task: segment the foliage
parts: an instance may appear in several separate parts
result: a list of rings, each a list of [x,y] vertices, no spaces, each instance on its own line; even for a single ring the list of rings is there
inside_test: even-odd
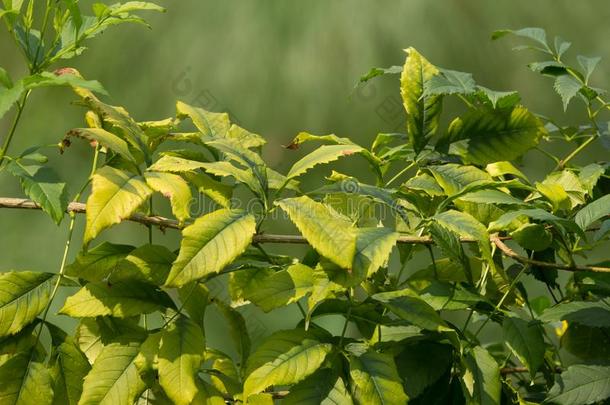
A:
[[[405,134],[378,134],[369,149],[341,136],[299,133],[287,149],[310,143],[324,143],[295,163],[285,176],[269,167],[261,156],[265,139],[231,122],[228,115],[177,102],[175,117],[139,123],[123,108],[104,103],[94,92],[104,94],[99,83],[85,80],[73,69],[46,71],[53,63],[82,54],[84,42],[110,26],[125,22],[144,22],[134,11],[162,9],[150,3],[94,4],[94,17],[82,16],[78,1],[48,2],[37,11],[33,1],[5,0],[0,15],[26,58],[30,75],[16,82],[0,69],[0,115],[16,104],[15,121],[0,153],[1,168],[19,179],[26,194],[60,224],[71,201],[77,201],[91,183],[86,203],[86,224],[80,253],[72,264],[66,264],[77,215],[71,210],[65,253],[59,273],[11,271],[0,274],[0,402],[5,403],[127,404],[132,403],[345,403],[371,404],[436,403],[468,404],[531,403],[589,404],[609,398],[610,353],[603,349],[610,326],[608,263],[589,263],[589,255],[609,239],[608,162],[573,163],[584,149],[609,137],[602,117],[609,108],[602,90],[589,84],[598,59],[579,56],[577,68],[562,59],[570,44],[556,37],[552,47],[539,27],[495,32],[494,39],[510,34],[525,38],[546,59],[529,65],[532,70],[550,77],[565,109],[576,98],[584,103],[588,123],[575,127],[561,125],[522,106],[517,91],[497,92],[477,84],[471,74],[439,68],[411,47],[403,67],[374,69],[361,79],[362,84],[380,75],[400,73],[400,89],[407,117]],[[71,198],[36,146],[15,157],[6,154],[31,89],[54,85],[72,87],[85,111],[88,128],[73,128],[58,145],[65,154],[76,137],[90,142],[93,152],[90,180]],[[292,327],[255,340],[243,310],[251,305],[268,312],[289,306],[300,309]],[[312,170],[339,159],[363,160],[376,178],[374,184],[335,171],[314,190],[305,190],[298,182]],[[129,218],[148,225],[149,244],[134,246],[95,241],[108,229]],[[209,310],[215,310],[226,320],[234,350],[226,355],[206,340]],[[46,319],[59,288],[76,288],[58,312],[79,321],[72,336]],[[553,170],[541,181],[531,181],[518,164],[528,151],[552,158]],[[153,243],[152,226],[179,228],[183,238],[178,249]],[[264,242],[307,242],[308,253],[285,256],[266,250]],[[302,236],[266,234],[273,219],[283,215]],[[441,107],[448,97],[463,101],[463,112],[445,122]],[[560,159],[544,148],[551,140],[575,146],[572,152]],[[152,203],[162,195],[177,220],[160,219]],[[319,318],[337,314],[344,324],[340,332],[325,328]],[[193,197],[209,199],[209,210],[192,215]],[[535,296],[525,278],[531,276],[549,292]],[[494,323],[501,339],[490,341],[481,331]],[[558,278],[558,269],[571,271],[569,279]],[[39,13],[43,15],[40,29],[32,28]],[[212,288],[220,278],[227,291]]]

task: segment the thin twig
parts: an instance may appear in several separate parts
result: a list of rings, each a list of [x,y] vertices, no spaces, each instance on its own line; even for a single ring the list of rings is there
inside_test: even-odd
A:
[[[510,237],[495,234],[490,237],[490,241],[496,245],[506,256],[521,263],[542,267],[575,272],[578,271],[585,271],[606,273],[610,273],[610,268],[606,267],[596,266],[569,265],[558,263],[552,263],[530,259],[519,255],[504,243],[505,240],[510,240]],[[156,226],[162,229],[182,229],[189,224],[182,225],[175,220],[159,216],[148,216],[138,213],[136,213],[125,220],[143,224],[149,226]],[[303,236],[299,235],[263,234],[254,235],[252,242],[255,244],[262,243],[295,244],[308,244],[309,242]],[[41,210],[41,206],[31,200],[19,198],[0,198],[0,208],[26,209]],[[424,236],[400,236],[396,242],[400,244],[412,244],[433,245],[434,241],[430,237]],[[73,202],[68,205],[67,212],[81,214],[86,212],[86,205],[82,203]],[[478,239],[468,238],[460,238],[460,243],[478,243]]]
[[[610,273],[610,268],[606,267],[596,266],[568,265],[560,263],[554,263],[541,261],[527,258],[528,257],[521,256],[509,247],[496,235],[492,235],[490,239],[502,252],[505,255],[510,258],[523,264],[534,266],[575,272],[584,271],[597,272]]]

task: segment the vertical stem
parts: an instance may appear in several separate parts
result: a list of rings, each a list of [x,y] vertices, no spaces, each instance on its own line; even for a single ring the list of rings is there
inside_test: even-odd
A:
[[[2,149],[0,149],[0,165],[1,165],[7,152],[21,118],[28,97],[30,93],[29,89],[22,97],[20,101],[17,104],[17,113],[7,136],[3,144]]]
[[[352,310],[352,305],[351,298],[348,294],[348,302],[349,304],[348,309],[340,338],[339,342],[339,346],[342,347],[344,338],[349,324]]]

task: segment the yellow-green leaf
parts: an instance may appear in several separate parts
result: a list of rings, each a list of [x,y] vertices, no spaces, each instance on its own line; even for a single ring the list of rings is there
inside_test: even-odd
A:
[[[129,218],[151,195],[152,191],[141,176],[119,170],[106,165],[93,176],[92,185],[92,192],[87,201],[86,208],[86,226],[84,238],[84,243],[87,243],[97,236],[102,230],[120,222],[124,219]]]
[[[299,382],[317,370],[323,362],[327,354],[332,350],[332,345],[320,342],[313,336],[302,329],[276,332],[265,340],[249,358],[247,377],[244,383],[244,397],[259,393],[272,385],[287,385]]]
[[[199,326],[187,317],[180,316],[162,332],[161,340],[158,358],[159,380],[160,384],[169,397],[178,405],[189,405],[197,393],[196,378],[197,371],[203,359],[205,348],[203,332]]]
[[[50,405],[53,400],[53,395],[52,380],[49,371],[43,363],[32,361],[29,353],[19,353],[0,365],[0,403],[4,405]]]
[[[59,313],[74,317],[88,317],[109,316],[124,318],[149,313],[169,307],[173,307],[173,303],[167,294],[149,285],[137,282],[122,282],[111,285],[105,282],[93,282],[86,285],[74,295],[68,297]]]
[[[192,198],[190,187],[182,177],[171,173],[157,172],[146,172],[144,176],[148,185],[155,191],[170,199],[173,214],[182,223],[190,217],[190,205]]]
[[[48,304],[51,292],[56,281],[56,276],[51,273],[41,273],[28,271],[16,272],[11,271],[0,275],[0,337],[14,334],[18,332],[25,326],[34,320],[44,309]]]
[[[244,251],[250,243],[255,232],[256,220],[252,215],[240,210],[221,209],[199,218],[191,225],[184,229],[179,256],[173,266],[166,282],[166,286],[179,287],[190,282],[204,277],[209,274],[218,273]]]
[[[136,163],[135,159],[130,152],[127,143],[123,139],[112,133],[101,128],[77,128],[69,131],[67,136],[76,136],[87,140],[91,142],[95,142],[117,154],[131,162]]]
[[[349,220],[325,205],[317,202],[306,196],[284,199],[276,203],[286,212],[302,234],[319,253],[345,269],[351,269],[356,249],[356,241],[355,232]]]
[[[440,113],[442,106],[442,97],[438,95],[426,95],[425,90],[426,86],[434,76],[439,75],[439,70],[425,58],[415,48],[409,48],[405,50],[407,57],[401,76],[401,93],[405,110],[407,114],[407,132],[412,146],[416,153],[420,153],[438,129]]]
[[[390,355],[379,353],[369,350],[359,355],[349,355],[350,371],[350,377],[352,384],[352,390],[354,398],[359,404],[376,405],[402,405],[408,403],[408,398],[404,390],[393,359]]]
[[[364,150],[361,146],[355,145],[323,145],[301,159],[294,164],[287,175],[288,180],[298,177],[317,165],[331,162],[337,160],[341,157],[350,155],[361,152]]]
[[[141,392],[145,390],[146,386],[140,377],[136,366],[134,362],[140,350],[140,343],[136,341],[124,343],[112,343],[104,347],[96,359],[91,370],[84,379],[83,392],[78,405],[132,405]]]

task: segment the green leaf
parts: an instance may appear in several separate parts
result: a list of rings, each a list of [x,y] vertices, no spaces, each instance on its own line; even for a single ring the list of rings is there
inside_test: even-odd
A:
[[[543,332],[541,325],[535,322],[529,322],[516,317],[508,316],[504,318],[503,325],[504,338],[505,342],[510,349],[528,369],[532,380],[538,370],[544,362],[545,346]]]
[[[494,358],[490,355],[488,351],[480,346],[476,346],[469,352],[464,361],[467,368],[465,373],[462,378],[466,393],[468,394],[473,404],[488,405],[495,405],[500,403],[502,385],[500,378],[500,369]]]
[[[278,331],[267,338],[248,359],[247,377],[244,383],[244,398],[261,392],[271,385],[289,385],[299,382],[316,371],[321,365],[332,348],[331,344],[319,342],[316,337],[302,329]]]
[[[375,300],[380,302],[393,313],[412,324],[428,330],[437,331],[447,330],[448,326],[433,308],[423,300],[417,297],[415,293],[408,289],[394,291],[375,294],[371,297]]]
[[[469,94],[474,93],[477,89],[476,84],[472,76],[472,74],[468,73],[445,69],[441,69],[439,74],[432,77],[429,81],[425,83],[424,96],[436,95]]]
[[[22,83],[25,90],[29,90],[42,87],[67,86],[82,88],[106,95],[108,94],[99,82],[94,80],[90,82],[75,74],[71,74],[67,73],[57,74],[49,72],[43,72],[41,73],[28,76],[21,80]]]
[[[92,180],[92,192],[87,201],[86,208],[86,227],[84,237],[85,244],[95,238],[102,230],[123,220],[130,217],[151,195],[152,191],[141,176],[119,170],[106,165],[97,171]]]
[[[566,321],[571,324],[572,323],[598,328],[605,327],[610,327],[610,311],[607,305],[599,301],[573,301],[571,302],[563,302],[545,310],[539,319],[544,322],[555,322]]]
[[[396,364],[399,374],[404,380],[404,388],[409,397],[413,398],[417,397],[421,394],[429,387],[439,380],[450,368],[453,362],[453,351],[452,346],[429,341],[422,341],[412,344],[408,344],[400,354],[396,358]]]
[[[224,396],[212,385],[199,379],[196,380],[197,388],[197,393],[193,400],[192,404],[211,405],[225,405],[226,403]]]
[[[51,292],[56,282],[56,275],[52,273],[42,273],[27,271],[16,272],[12,271],[0,274],[0,337],[14,334],[20,331],[25,326],[31,322],[45,309],[49,302]]]
[[[547,43],[547,39],[545,30],[541,28],[533,27],[529,27],[516,30],[511,30],[507,29],[494,31],[492,34],[492,40],[496,40],[510,34],[529,39],[542,46],[542,51],[552,54],[551,50]]]
[[[276,272],[271,268],[267,267],[247,269],[237,272],[231,273],[230,283],[230,287],[234,297],[244,299],[250,301],[264,311],[268,312],[279,307],[283,307],[298,301],[312,290],[313,286],[313,269],[302,264],[298,263]]]
[[[240,364],[245,365],[246,361],[250,353],[251,343],[246,326],[246,321],[240,312],[216,298],[214,302],[219,311],[227,321],[228,325],[229,333],[236,349],[239,359]]]
[[[577,364],[571,366],[559,376],[555,384],[551,389],[545,403],[551,403],[565,405],[593,404],[602,401],[610,396],[610,367]]]
[[[66,188],[66,184],[60,181],[56,173],[49,167],[37,165],[25,165],[18,161],[12,161],[5,167],[9,172],[20,179],[21,185],[24,191],[28,197],[41,206],[44,211],[49,214],[54,221],[59,225],[64,215],[68,205],[68,197]]]
[[[44,364],[32,360],[29,353],[19,353],[0,365],[0,399],[0,403],[8,405],[51,405],[53,400],[53,395],[52,380],[49,371]]]
[[[210,296],[209,298],[210,293],[207,287],[203,284],[196,282],[192,282],[178,289],[178,292],[182,306],[191,319],[199,325],[203,329],[204,327],[206,310],[209,302]]]
[[[240,210],[221,209],[199,218],[191,225],[185,228],[182,233],[183,237],[179,255],[171,270],[166,282],[166,286],[179,287],[191,281],[200,279],[210,274],[218,273],[244,251],[251,242],[256,229],[256,220],[252,215]]]
[[[0,68],[0,85],[7,89],[11,88],[13,85],[11,78],[7,71],[1,67]],[[7,12],[5,11],[0,11],[0,19],[2,15],[3,14]]]
[[[227,177],[233,177],[237,182],[246,186],[256,195],[262,198],[266,195],[265,194],[260,182],[256,179],[253,173],[249,170],[240,168],[226,161],[220,161],[216,162],[202,163],[201,166],[206,172],[216,176]]]
[[[490,105],[492,108],[497,109],[512,108],[520,102],[521,98],[518,92],[514,91],[495,91],[482,86],[477,86],[477,91],[476,95],[478,99],[482,100],[483,104]]]
[[[0,88],[0,119],[5,115],[16,102],[20,99],[22,95],[25,90],[21,82],[17,82],[15,85],[9,88]]]
[[[105,346],[97,357],[92,368],[84,380],[82,396],[78,404],[83,405],[132,405],[135,400],[146,387],[140,377],[134,361],[140,351],[140,342],[133,341],[125,343],[112,343]]]
[[[584,186],[589,195],[593,195],[593,189],[596,185],[601,177],[605,172],[605,168],[595,163],[593,163],[583,167],[580,171],[578,177],[579,183]]]
[[[398,74],[402,72],[403,68],[400,66],[391,66],[387,68],[373,67],[368,72],[360,77],[358,84],[365,83],[374,78],[380,76],[388,74]]]
[[[108,281],[112,284],[122,281],[138,281],[155,285],[160,286],[164,284],[173,263],[176,257],[176,255],[164,246],[147,244],[133,250],[115,265],[113,269],[109,274]]]
[[[146,339],[146,331],[138,325],[139,317],[123,319],[110,317],[82,318],[79,323],[76,329],[75,336],[76,342],[81,350],[87,357],[90,363],[94,363],[104,347],[110,344],[120,342],[131,342],[133,339],[142,340]]]
[[[552,234],[543,226],[539,224],[525,224],[511,233],[510,236],[520,245],[526,249],[536,251],[542,251],[548,248],[552,242]]]
[[[561,348],[582,361],[599,364],[607,363],[610,359],[610,336],[607,334],[610,329],[606,328],[585,326],[577,323],[571,323],[567,328],[562,335],[560,341]]]
[[[171,173],[155,172],[146,172],[144,175],[146,182],[153,190],[159,192],[165,197],[170,199],[173,214],[174,214],[181,224],[190,217],[190,206],[192,199],[191,191],[189,186],[183,178],[177,175]]]
[[[205,142],[206,146],[213,148],[222,153],[226,161],[233,161],[249,170],[254,178],[260,192],[255,192],[259,197],[264,198],[265,194],[268,189],[267,168],[265,163],[262,159],[259,154],[243,147],[236,140],[226,139],[216,139]]]
[[[582,230],[585,230],[595,222],[601,219],[606,216],[610,215],[610,195],[606,195],[590,203],[584,207],[577,213],[575,217],[575,221]]]
[[[183,177],[201,193],[208,197],[213,201],[223,207],[228,208],[231,206],[231,199],[233,191],[233,187],[229,185],[221,183],[222,182],[213,179],[205,173],[195,173],[188,172],[183,173]]]
[[[55,394],[54,403],[58,405],[62,404],[71,405],[77,405],[82,393],[83,385],[83,380],[90,370],[91,367],[86,357],[72,339],[68,339],[57,348],[57,357],[56,361],[57,375],[55,379]]]
[[[577,58],[578,62],[583,69],[585,74],[585,83],[588,83],[591,75],[600,61],[601,61],[601,57],[589,57],[578,55]]]
[[[334,405],[338,404],[345,405],[349,405],[354,404],[343,380],[334,370],[326,368],[317,371],[306,379],[295,385],[291,388],[288,395],[284,398],[283,403],[289,405]]]
[[[381,267],[386,265],[393,247],[396,245],[399,234],[387,228],[381,227],[376,228],[359,228],[356,232],[356,250],[352,267],[353,274],[360,280],[372,276]]]
[[[455,164],[448,164],[428,167],[428,169],[448,196],[451,196],[460,192],[469,185],[473,183],[480,184],[484,182],[491,182],[492,180],[491,176],[487,173],[473,166],[468,166]]]
[[[173,307],[173,303],[167,294],[149,285],[136,282],[121,282],[111,285],[104,282],[90,282],[75,294],[67,298],[65,303],[59,313],[74,317],[86,317],[109,316],[120,318],[126,318],[142,314],[151,313],[169,307]]]
[[[204,336],[201,327],[185,316],[180,316],[164,330],[162,334],[158,360],[159,382],[172,401],[179,405],[189,405],[198,391],[195,382],[197,371],[203,359],[205,348]]]
[[[487,247],[488,249],[489,241],[489,235],[486,229],[482,224],[469,214],[454,210],[449,210],[433,216],[433,220],[439,224],[461,236],[471,238],[477,240],[481,244],[482,248]]]
[[[442,139],[442,143],[451,144],[449,152],[458,155],[467,163],[483,165],[495,162],[516,159],[535,146],[547,132],[541,120],[520,105],[511,109],[495,110],[480,109],[471,111],[461,117],[455,119],[450,125],[446,137]]]
[[[325,145],[321,146],[295,163],[291,168],[287,175],[288,180],[298,177],[317,165],[327,163],[338,160],[340,157],[352,155],[353,154],[363,152],[363,147],[356,145],[346,145],[341,144],[337,145]]]
[[[197,170],[204,167],[205,163],[199,161],[187,159],[181,157],[169,155],[164,155],[160,158],[148,168],[149,171],[164,172],[183,173]]]
[[[555,91],[559,94],[562,100],[563,104],[564,111],[566,111],[569,103],[572,98],[577,95],[581,88],[582,88],[582,84],[580,83],[570,75],[565,74],[557,77],[554,83],[554,87]]]
[[[413,48],[406,49],[407,57],[401,76],[401,94],[403,101],[404,107],[407,113],[407,132],[412,146],[416,154],[420,153],[438,129],[440,114],[442,106],[442,97],[437,95],[429,96],[425,95],[425,89],[429,82],[435,76],[439,74],[439,70],[434,66]]]
[[[104,147],[119,155],[132,163],[136,163],[136,159],[132,155],[126,142],[118,136],[101,128],[79,128],[70,130],[67,134],[67,138],[73,136],[85,139],[91,142],[95,142]]]
[[[351,222],[334,211],[326,205],[316,202],[308,197],[304,196],[295,198],[284,199],[275,203],[287,212],[292,221],[315,250],[341,267],[347,269],[351,269],[356,251],[356,240]]]
[[[180,101],[176,103],[177,117],[181,119],[188,117],[204,136],[213,137],[225,137],[229,130],[231,124],[227,113],[220,113],[210,112],[203,109],[191,106]]]
[[[119,263],[131,252],[134,250],[134,246],[114,244],[109,242],[104,242],[91,249],[79,253],[74,262],[66,267],[66,275],[73,277],[77,277],[89,281],[100,281],[105,278],[118,268]]]
[[[350,376],[354,399],[360,404],[375,405],[388,405],[393,404],[400,405],[408,403],[408,398],[402,386],[401,380],[392,357],[388,355],[375,352],[371,350],[368,350],[360,355],[352,354],[349,356]]]

